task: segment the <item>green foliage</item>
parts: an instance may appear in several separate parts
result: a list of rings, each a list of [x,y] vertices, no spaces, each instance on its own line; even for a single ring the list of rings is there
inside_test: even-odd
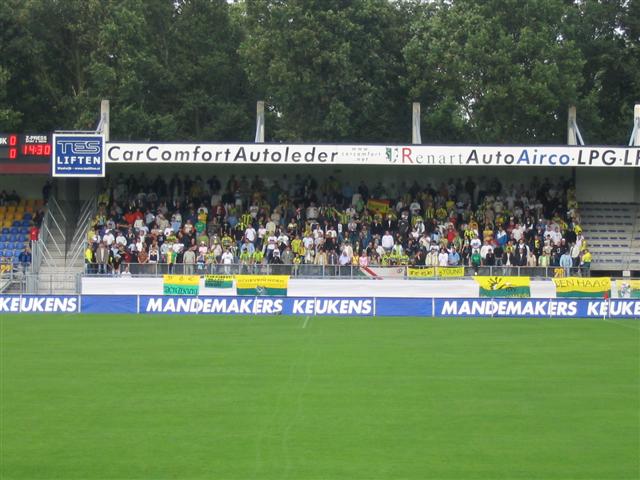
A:
[[[410,115],[408,99],[397,81],[404,69],[401,54],[404,35],[402,25],[403,19],[394,5],[384,0],[358,0],[351,2],[319,0],[314,1],[296,0],[286,1],[247,2],[247,37],[240,48],[249,77],[271,107],[277,125],[273,137],[278,140],[372,141],[398,139],[407,134],[406,120]]]
[[[563,38],[561,21],[567,11],[566,3],[560,0],[506,1],[483,1],[459,0],[453,3],[442,0],[436,3],[414,25],[416,33],[405,49],[409,73],[407,80],[415,97],[424,101],[427,137],[450,136],[459,141],[496,142],[561,142],[565,125],[562,121],[568,106],[576,103],[581,82],[582,55],[576,45]]]
[[[408,142],[412,100],[422,102],[424,142],[564,143],[566,108],[575,103],[583,133],[589,143],[624,143],[628,139],[634,102],[640,100],[640,0],[480,0],[350,0],[273,0],[228,2],[224,0],[4,0],[0,5],[0,130],[46,131],[71,128],[94,129],[101,98],[111,99],[113,139],[198,140],[251,140],[256,99],[267,100],[267,138],[274,141]]]

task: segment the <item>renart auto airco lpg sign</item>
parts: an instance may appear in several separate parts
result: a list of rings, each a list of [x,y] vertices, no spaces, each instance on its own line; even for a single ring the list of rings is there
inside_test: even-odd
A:
[[[342,165],[366,165],[411,166],[427,165],[438,166],[506,166],[581,167],[640,168],[640,148],[632,147],[513,146],[412,146],[300,144],[228,144],[194,143],[108,143],[106,149],[106,163],[180,163],[203,164]]]

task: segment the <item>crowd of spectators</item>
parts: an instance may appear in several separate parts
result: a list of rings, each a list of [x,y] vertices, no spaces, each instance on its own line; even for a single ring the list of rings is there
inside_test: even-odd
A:
[[[588,271],[591,259],[581,227],[574,185],[570,180],[554,181],[533,177],[528,185],[504,185],[496,178],[459,178],[433,184],[428,181],[366,184],[363,180],[357,184],[331,176],[323,180],[299,175],[274,178],[231,176],[223,181],[215,176],[207,178],[174,175],[171,179],[121,175],[116,178],[107,178],[99,200],[98,212],[89,233],[85,259],[91,272],[120,272],[123,264],[163,263],[192,265],[200,271],[210,264],[293,264],[380,266],[394,265],[431,266],[498,266],[583,267]]]

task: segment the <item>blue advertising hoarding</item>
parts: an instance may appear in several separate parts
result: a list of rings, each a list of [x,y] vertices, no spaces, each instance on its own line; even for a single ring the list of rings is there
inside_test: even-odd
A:
[[[52,163],[52,176],[57,177],[105,177],[105,140],[103,135],[93,134],[53,134]]]
[[[538,299],[508,298],[502,299],[480,298],[453,299],[441,298],[428,298],[318,297],[285,297],[177,296],[111,295],[0,295],[0,313],[118,313],[168,314],[267,315],[362,316],[404,316],[466,318],[480,317],[551,318],[601,318],[640,319],[640,299]]]

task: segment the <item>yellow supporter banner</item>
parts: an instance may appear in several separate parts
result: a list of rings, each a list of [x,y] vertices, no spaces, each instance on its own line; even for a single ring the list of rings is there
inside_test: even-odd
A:
[[[235,275],[237,295],[287,295],[289,275]]]
[[[480,287],[479,292],[481,297],[509,297],[526,298],[530,297],[530,277],[504,276],[505,277],[496,276],[478,276],[473,277]]]
[[[605,295],[610,296],[611,286],[611,278],[592,278],[570,277],[564,278],[553,278],[556,288],[556,295],[559,297],[601,297]]]
[[[428,267],[422,268],[408,267],[408,274],[409,278],[423,278],[446,277],[464,277],[464,267]]]
[[[205,287],[212,288],[233,288],[233,275],[205,275]]]
[[[367,203],[367,209],[375,213],[379,213],[384,214],[389,210],[389,200],[369,199]]]
[[[163,275],[163,280],[165,284],[174,285],[184,285],[188,286],[199,285],[200,279],[200,275]]]

